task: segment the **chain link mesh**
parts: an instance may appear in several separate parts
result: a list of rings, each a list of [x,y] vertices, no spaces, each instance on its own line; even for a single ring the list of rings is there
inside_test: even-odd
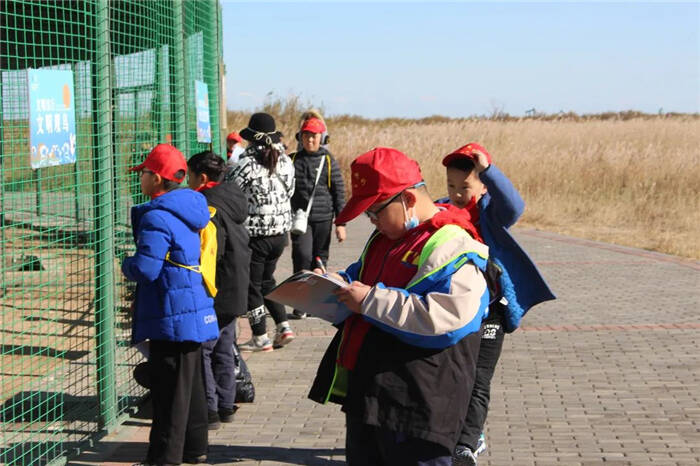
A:
[[[142,161],[152,146],[161,142],[173,142],[188,156],[210,146],[196,141],[194,79],[208,83],[213,150],[221,152],[219,95],[220,69],[220,6],[216,0],[185,1],[181,0],[84,0],[62,1],[5,0],[0,11],[0,246],[0,464],[33,465],[48,464],[75,453],[88,439],[117,423],[145,394],[130,375],[141,356],[130,346],[130,306],[134,288],[123,280],[119,267],[122,258],[133,250],[129,212],[130,206],[145,201],[136,175],[126,170]],[[27,69],[71,70],[74,76],[77,163],[32,170],[29,152],[29,109]],[[183,13],[181,18],[174,17],[175,10]]]

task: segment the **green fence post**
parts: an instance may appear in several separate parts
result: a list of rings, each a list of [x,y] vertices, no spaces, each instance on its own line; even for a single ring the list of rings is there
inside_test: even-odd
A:
[[[154,97],[152,101],[151,120],[153,124],[151,131],[151,144],[155,133],[156,142],[165,142],[161,135],[161,96],[163,92],[161,84],[163,78],[161,62],[161,54],[158,45],[154,48],[155,62],[154,91]]]
[[[74,196],[75,194],[74,203],[74,208],[76,227],[79,231],[80,215],[80,186],[78,161],[76,157],[76,161],[73,165],[74,185]],[[75,76],[77,75],[76,68],[73,64],[70,69],[73,73],[74,79],[74,86],[77,88],[75,85]]]
[[[96,54],[93,59],[91,76],[95,95],[93,99],[95,127],[93,133],[93,160],[95,173],[93,186],[95,234],[95,289],[96,355],[97,388],[100,407],[100,426],[108,429],[116,424],[117,402],[115,364],[116,344],[114,324],[114,258],[113,175],[111,119],[111,64],[109,26],[109,7],[108,0],[98,0],[96,22]]]
[[[5,252],[6,247],[5,242],[5,186],[4,163],[4,117],[2,100],[0,102],[0,296],[4,295],[6,286],[5,279],[5,261],[10,259]],[[0,71],[0,97],[2,94],[3,85],[2,80],[2,74]]]
[[[205,64],[205,78],[207,73],[206,68],[209,68],[209,80],[208,84],[210,100],[211,139],[213,147],[213,151],[221,155],[222,154],[221,141],[221,127],[220,120],[221,108],[219,73],[220,66],[219,43],[219,26],[205,29],[205,33],[208,35],[208,44],[204,44],[204,48],[208,47],[210,51],[211,62]],[[210,25],[218,25],[218,1],[210,0],[208,10],[209,16],[208,20]]]
[[[73,171],[75,187],[74,192],[74,212],[75,216],[76,226],[78,229],[80,222],[80,181],[79,177],[78,160],[73,164]]]
[[[218,83],[217,85],[220,93],[219,98],[219,105],[221,106],[225,101],[224,89],[223,87],[225,72],[225,65],[223,62],[223,33],[222,10],[222,5],[220,1],[216,1],[217,19],[217,42],[216,46],[217,54],[217,75]],[[220,153],[223,157],[226,146],[225,138],[228,132],[223,130],[228,130],[228,115],[226,106],[224,104],[224,108],[219,111],[221,116],[219,136]]]
[[[158,48],[158,75],[158,84],[157,88],[158,96],[158,104],[156,108],[158,109],[158,142],[167,142],[167,134],[172,135],[172,124],[170,116],[170,97],[169,93],[172,80],[170,76],[170,67],[165,65],[169,63],[165,52],[166,48],[161,44]]]
[[[41,185],[40,168],[33,170],[32,172],[35,183],[36,188],[35,195],[36,209],[36,213],[38,217],[37,221],[41,224],[42,203],[41,198]]]
[[[185,57],[184,43],[183,0],[173,0],[173,24],[174,34],[173,59],[173,69],[175,89],[173,90],[174,98],[171,102],[174,110],[175,118],[175,133],[173,136],[173,144],[181,150],[186,156],[189,152],[189,136],[187,132],[187,107],[185,82],[187,78],[185,66],[187,61]]]

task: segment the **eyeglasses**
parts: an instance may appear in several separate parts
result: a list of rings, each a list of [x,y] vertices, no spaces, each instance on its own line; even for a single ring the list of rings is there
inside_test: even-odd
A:
[[[382,210],[383,210],[390,204],[395,201],[398,197],[402,195],[403,191],[401,191],[392,197],[378,209],[374,211],[366,210],[364,213],[368,216],[370,220],[374,221],[378,221],[378,216]]]
[[[152,171],[144,168],[139,172],[139,176],[143,176],[143,174],[147,173],[151,174],[155,174],[156,173]]]

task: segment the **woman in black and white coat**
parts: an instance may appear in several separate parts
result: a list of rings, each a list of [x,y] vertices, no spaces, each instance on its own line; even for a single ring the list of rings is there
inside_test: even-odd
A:
[[[281,139],[282,133],[277,131],[273,117],[266,113],[255,113],[251,117],[247,127],[240,132],[241,137],[250,143],[226,177],[226,181],[235,181],[247,196],[248,206],[248,217],[246,224],[250,238],[251,259],[248,304],[248,316],[254,336],[250,341],[239,346],[241,351],[272,351],[274,345],[266,333],[266,306],[277,326],[274,346],[284,346],[295,338],[288,322],[284,306],[263,298],[275,286],[274,273],[277,262],[287,244],[287,234],[291,228],[291,211],[290,202],[295,186],[295,171],[291,160],[285,153]]]

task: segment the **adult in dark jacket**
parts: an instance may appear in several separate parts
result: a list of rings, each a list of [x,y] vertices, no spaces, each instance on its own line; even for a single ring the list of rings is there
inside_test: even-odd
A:
[[[204,343],[202,347],[203,368],[208,409],[209,429],[219,428],[220,422],[232,422],[235,409],[235,359],[233,347],[236,339],[236,318],[246,314],[249,282],[250,252],[248,245],[249,237],[244,224],[247,217],[247,199],[236,183],[220,183],[226,169],[226,165],[223,159],[215,153],[209,151],[196,154],[188,160],[188,185],[205,196],[210,209],[211,219],[216,228],[217,244],[216,281],[217,292],[214,304],[221,331],[217,340]]]
[[[293,268],[294,272],[304,269],[312,269],[319,266],[318,259],[325,265],[328,260],[333,220],[345,205],[345,196],[344,183],[338,162],[322,144],[326,126],[320,118],[311,117],[302,122],[299,135],[303,149],[291,155],[294,164],[296,188],[291,200],[292,212],[307,210],[308,204],[312,202],[308,218],[308,224],[305,232],[300,234],[291,233]],[[338,241],[343,242],[346,237],[345,224],[336,225],[335,234]],[[294,310],[293,315],[300,318],[306,316],[302,311]]]

